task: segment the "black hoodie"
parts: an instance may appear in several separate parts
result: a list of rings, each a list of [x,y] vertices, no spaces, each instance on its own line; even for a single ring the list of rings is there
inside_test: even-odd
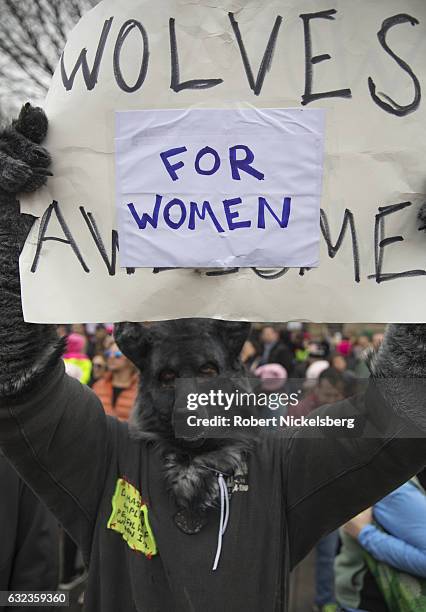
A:
[[[59,575],[59,549],[57,521],[37,499],[0,453],[0,591],[41,590],[57,590]],[[7,610],[18,611],[17,607],[5,608],[0,606],[0,612]],[[32,610],[45,610],[45,608],[32,608]]]

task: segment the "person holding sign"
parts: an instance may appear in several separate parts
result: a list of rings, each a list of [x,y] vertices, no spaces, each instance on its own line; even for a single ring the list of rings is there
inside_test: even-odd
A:
[[[106,416],[100,402],[90,389],[65,375],[60,357],[64,347],[52,326],[26,323],[22,316],[18,256],[33,219],[18,214],[17,193],[34,191],[47,181],[50,155],[40,146],[48,128],[44,112],[26,105],[17,121],[0,133],[0,446],[33,490],[49,506],[81,548],[90,573],[84,606],[91,612],[197,612],[286,611],[289,572],[322,537],[420,471],[426,463],[426,414],[423,394],[408,384],[411,379],[423,384],[426,376],[426,325],[390,325],[381,348],[372,361],[372,382],[361,396],[321,408],[314,414],[355,418],[357,425],[352,433],[335,436],[324,428],[286,428],[286,436],[249,435],[245,432],[228,437],[210,438],[204,432],[192,439],[177,438],[172,424],[184,409],[181,379],[210,381],[218,377],[245,377],[238,355],[250,329],[248,323],[203,319],[176,320],[153,323],[117,323],[114,334],[119,348],[144,374],[131,425]]]

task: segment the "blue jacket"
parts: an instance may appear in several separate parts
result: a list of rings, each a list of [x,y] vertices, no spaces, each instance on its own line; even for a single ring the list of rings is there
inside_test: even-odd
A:
[[[363,528],[359,535],[359,542],[373,557],[402,571],[421,577],[426,577],[426,495],[410,481],[404,484],[375,504],[373,511],[374,517],[378,524],[384,528],[385,533],[373,525],[369,525]]]

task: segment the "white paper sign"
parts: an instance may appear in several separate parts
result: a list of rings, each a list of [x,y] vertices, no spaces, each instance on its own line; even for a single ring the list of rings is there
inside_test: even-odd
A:
[[[22,210],[38,216],[20,259],[24,314],[28,321],[53,322],[142,321],[194,316],[265,321],[297,320],[357,322],[426,321],[426,239],[418,229],[416,214],[426,197],[426,0],[331,0],[326,3],[319,0],[166,0],[154,3],[149,0],[103,0],[73,29],[54,77],[44,106],[50,121],[46,145],[53,156],[53,175],[46,188],[22,200]],[[115,155],[115,112],[180,110],[184,117],[197,109],[257,110],[287,108],[325,110],[326,122],[323,188],[321,200],[320,263],[318,268],[253,266],[247,269],[238,264],[208,274],[186,269],[121,267],[116,208]],[[207,259],[218,254],[204,238],[200,254]],[[190,152],[178,171],[183,178],[193,167]],[[251,196],[261,196],[257,185]],[[141,179],[154,178],[141,172]],[[186,201],[190,194],[179,192]]]
[[[117,112],[116,117],[116,175],[121,265],[131,267],[229,267],[236,266],[315,267],[319,265],[320,199],[324,137],[324,111],[317,109],[246,109],[234,110],[192,109],[188,111],[169,110]]]

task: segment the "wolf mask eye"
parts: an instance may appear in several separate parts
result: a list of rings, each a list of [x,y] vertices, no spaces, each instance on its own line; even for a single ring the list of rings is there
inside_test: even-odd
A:
[[[204,377],[214,377],[218,375],[218,370],[217,366],[211,363],[206,363],[199,368],[199,374]]]
[[[164,370],[160,373],[159,378],[159,380],[162,386],[169,387],[174,385],[175,380],[177,376],[175,372],[172,370]]]

